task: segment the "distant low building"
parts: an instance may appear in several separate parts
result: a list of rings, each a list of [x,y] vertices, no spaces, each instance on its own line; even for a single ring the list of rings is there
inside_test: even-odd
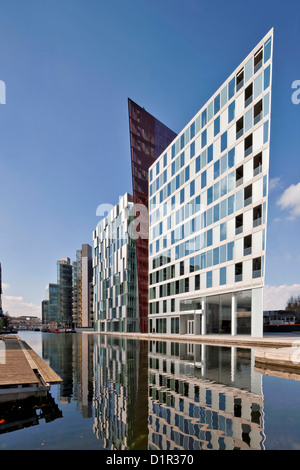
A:
[[[291,311],[285,310],[276,310],[272,311],[264,311],[263,315],[264,321],[264,325],[287,325],[300,324],[300,312]]]

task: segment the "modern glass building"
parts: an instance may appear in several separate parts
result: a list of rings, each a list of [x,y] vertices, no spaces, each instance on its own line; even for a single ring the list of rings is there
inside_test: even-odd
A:
[[[46,299],[42,303],[42,316],[43,324],[52,325],[57,325],[58,317],[58,294],[59,288],[58,284],[50,283],[46,289]]]
[[[137,281],[140,322],[140,328],[142,333],[148,332],[148,228],[148,169],[158,157],[176,137],[175,133],[137,104],[128,98],[129,121],[131,154],[132,176],[133,199],[136,209],[136,230],[137,236],[136,241]]]
[[[92,279],[93,275],[92,260],[92,247],[88,244],[83,244],[80,250],[76,250],[76,261],[73,261],[72,278],[73,302],[73,322],[78,327],[85,328],[93,326],[93,292]]]
[[[176,138],[151,166],[149,172],[149,328],[161,333],[200,334],[246,334],[259,337],[263,335],[263,295],[266,242],[270,129],[272,58],[273,30],[271,30],[227,79]]]
[[[107,216],[101,220],[93,233],[94,248],[93,269],[94,311],[95,320],[94,325],[95,331],[110,332],[140,332],[140,324],[137,285],[137,271],[135,237],[135,224],[133,208],[133,199],[131,195],[125,194]]]
[[[57,262],[57,283],[59,287],[58,292],[58,325],[65,327],[72,327],[72,265],[69,258],[67,257],[65,258],[61,258]]]

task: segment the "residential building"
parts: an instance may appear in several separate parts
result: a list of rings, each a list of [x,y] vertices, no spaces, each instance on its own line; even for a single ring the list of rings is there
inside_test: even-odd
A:
[[[128,99],[129,122],[131,154],[133,201],[135,205],[136,221],[136,248],[137,270],[137,283],[140,321],[140,328],[142,333],[148,332],[148,258],[149,260],[148,248],[148,169],[158,157],[176,137],[175,133],[130,99]]]
[[[236,69],[152,165],[149,170],[149,331],[186,334],[244,334],[261,337],[263,333],[263,292],[265,269],[270,129],[272,59],[273,29],[271,30]]]
[[[101,220],[93,233],[94,248],[93,269],[94,313],[94,327],[96,331],[111,332],[131,332],[140,331],[139,312],[137,289],[137,273],[135,239],[135,224],[133,212],[133,197],[126,193],[106,217]]]
[[[58,284],[50,283],[46,288],[46,292],[45,299],[42,303],[42,323],[46,325],[57,325],[58,321],[58,296],[59,288]]]
[[[73,262],[73,276],[72,280],[73,294],[73,321],[77,327],[86,328],[93,326],[93,298],[92,279],[93,275],[92,260],[92,250],[91,246],[87,244],[83,244],[81,250],[77,250],[76,255],[76,261]]]
[[[57,283],[59,287],[58,290],[58,322],[60,326],[71,327],[72,325],[72,266],[70,260],[67,256],[66,258],[61,258],[57,262]]]

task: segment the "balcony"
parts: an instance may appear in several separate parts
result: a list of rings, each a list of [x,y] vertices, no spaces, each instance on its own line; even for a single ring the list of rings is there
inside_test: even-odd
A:
[[[247,248],[244,248],[244,256],[246,256],[251,255],[252,251],[252,247],[251,246]]]
[[[263,117],[263,113],[261,112],[256,116],[254,118],[254,125],[255,125],[261,121]]]
[[[254,169],[253,173],[254,177],[261,173],[262,171],[262,165],[257,166],[259,167],[254,168]]]
[[[254,270],[253,273],[253,279],[258,278],[260,278],[262,275],[261,270]]]
[[[253,227],[256,227],[262,224],[262,217],[258,217],[260,218],[257,218],[253,220]]]
[[[252,196],[248,197],[248,198],[244,200],[244,207],[248,206],[248,205],[252,204]]]

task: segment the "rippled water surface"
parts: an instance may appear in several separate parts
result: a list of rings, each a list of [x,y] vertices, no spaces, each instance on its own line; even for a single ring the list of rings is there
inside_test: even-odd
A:
[[[290,378],[278,371],[267,372],[273,375],[264,375],[254,365],[254,350],[239,348],[152,341],[138,341],[91,334],[58,334],[35,332],[20,332],[19,336],[23,339],[59,374],[63,381],[61,385],[52,386],[47,396],[37,399],[0,403],[0,450],[27,449],[74,449],[183,450],[218,449],[300,449],[300,382],[297,376]]]

